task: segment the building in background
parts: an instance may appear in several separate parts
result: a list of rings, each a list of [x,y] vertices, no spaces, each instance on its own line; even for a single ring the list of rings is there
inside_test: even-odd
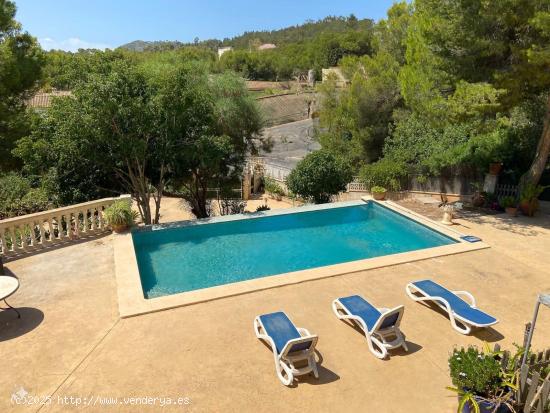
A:
[[[277,48],[278,47],[274,44],[268,43],[264,44],[263,44],[258,47],[258,50],[262,51],[263,50],[269,50]]]
[[[340,68],[336,67],[332,67],[327,69],[322,69],[322,83],[326,82],[330,77],[335,78],[337,87],[343,87],[347,86],[350,82],[344,75]]]
[[[225,53],[233,50],[233,47],[229,46],[230,47],[222,47],[218,48],[218,58],[222,58],[220,57]]]
[[[29,99],[26,103],[28,107],[39,112],[44,111],[51,106],[53,99],[57,97],[65,97],[72,96],[71,91],[54,90],[50,92],[39,92]]]

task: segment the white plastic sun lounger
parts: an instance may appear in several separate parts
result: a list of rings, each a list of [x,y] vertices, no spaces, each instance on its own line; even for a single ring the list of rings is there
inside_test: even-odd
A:
[[[392,309],[374,307],[362,297],[358,295],[353,296],[339,298],[333,301],[332,306],[333,311],[338,318],[344,320],[350,320],[358,325],[365,334],[370,351],[378,358],[383,359],[388,355],[388,350],[403,347],[405,351],[409,351],[403,333],[400,331],[399,326],[404,313],[404,306],[399,306]]]
[[[293,381],[295,376],[303,375],[311,373],[317,378],[319,377],[315,357],[315,347],[319,336],[310,334],[310,332],[304,328],[297,328],[283,311],[268,314],[257,316],[254,321],[254,330],[257,337],[270,345],[273,352],[277,375],[283,384],[289,386]],[[295,364],[305,363],[307,361],[307,365],[303,367],[296,367]]]
[[[448,313],[452,327],[461,334],[468,334],[472,331],[472,327],[487,327],[495,324],[499,321],[490,315],[476,308],[476,301],[472,294],[466,291],[451,291],[431,280],[423,280],[410,283],[406,286],[406,292],[413,301],[431,301],[437,304],[441,308]],[[459,297],[459,294],[468,297],[470,304]]]

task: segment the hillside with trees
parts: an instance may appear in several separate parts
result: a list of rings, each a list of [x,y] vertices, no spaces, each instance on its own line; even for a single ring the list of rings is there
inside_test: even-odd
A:
[[[236,49],[248,50],[256,44],[271,43],[275,44],[279,47],[295,43],[307,42],[316,38],[323,33],[330,33],[334,34],[346,32],[350,30],[370,31],[375,23],[370,19],[358,19],[353,14],[347,17],[335,16],[329,16],[317,21],[310,20],[302,24],[275,30],[250,31],[231,38],[219,39],[199,40],[197,37],[194,42],[188,43],[177,41],[149,41],[137,40],[120,46],[119,49],[123,49],[131,51],[148,51],[171,50],[184,47],[193,46],[207,48],[217,52],[217,47],[223,47],[230,46]]]
[[[354,15],[347,17],[328,17],[322,20],[273,31],[248,32],[230,39],[197,41],[190,43],[185,43],[174,41],[135,41],[113,50],[103,52],[91,50],[82,50],[76,53],[53,51],[47,53],[46,78],[49,86],[59,89],[70,89],[87,76],[108,67],[114,61],[122,59],[149,66],[158,64],[177,63],[193,60],[206,62],[213,73],[221,73],[226,70],[231,70],[250,80],[283,81],[292,79],[301,74],[305,74],[310,69],[314,69],[319,80],[322,68],[337,65],[341,58],[348,55],[359,56],[372,53],[373,31],[374,23],[368,19],[359,20]],[[234,50],[225,54],[218,60],[217,47],[232,46]],[[277,45],[276,49],[259,51],[258,47],[264,43],[273,43]]]
[[[397,3],[388,11],[388,18],[378,23],[375,29],[374,53],[369,56],[343,58],[340,63],[351,82],[350,87],[338,93],[335,83],[324,84],[321,89],[325,103],[320,115],[324,129],[320,139],[324,147],[349,159],[352,164],[359,165],[356,171],[369,186],[380,185],[395,190],[402,188],[406,178],[412,174],[422,177],[434,176],[443,177],[458,173],[474,178],[487,170],[490,162],[504,163],[504,182],[536,185],[547,168],[550,145],[550,48],[550,9],[541,2],[511,1],[504,3],[496,1],[442,2],[435,0],[416,0],[413,4]]]
[[[548,182],[548,155],[550,151],[550,11],[546,2],[498,1],[441,2],[434,0],[395,3],[381,22],[334,17],[274,32],[251,32],[231,40],[237,48],[218,59],[214,43],[198,41],[184,45],[161,42],[154,47],[136,44],[145,51],[118,50],[81,50],[76,53],[57,51],[44,52],[14,19],[15,5],[9,1],[0,2],[0,216],[10,216],[129,191],[140,204],[144,221],[153,222],[158,218],[158,206],[166,187],[186,198],[197,216],[209,215],[205,201],[207,187],[230,185],[239,173],[247,153],[254,152],[263,125],[255,100],[246,90],[243,79],[286,80],[308,71],[338,65],[350,82],[343,88],[334,78],[318,85],[320,126],[317,137],[332,165],[352,165],[345,177],[358,176],[369,186],[383,186],[394,191],[405,188],[410,175],[422,179],[460,175],[476,182],[492,162],[503,163],[502,182],[531,189],[541,182]],[[73,97],[56,98],[52,107],[43,113],[25,110],[25,100],[40,88],[73,90]],[[317,174],[319,157],[310,157],[303,171]],[[263,42],[277,43],[277,49],[259,51],[254,47]],[[308,193],[301,180],[292,178],[302,194]],[[148,211],[149,199],[157,206]]]

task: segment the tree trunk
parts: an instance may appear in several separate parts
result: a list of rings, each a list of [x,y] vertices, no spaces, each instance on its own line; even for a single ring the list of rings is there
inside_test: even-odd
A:
[[[160,211],[162,195],[163,188],[164,184],[159,184],[159,186],[157,189],[157,193],[153,197],[155,204],[155,212],[154,217],[153,224],[158,224],[160,220]]]
[[[136,202],[143,223],[147,225],[151,224],[150,194],[148,190],[147,178],[140,172],[144,169],[138,168],[134,169],[129,161],[126,161],[126,170],[122,169],[115,169],[115,173],[124,185],[129,193],[131,193]]]
[[[148,193],[143,193],[139,192],[135,194],[136,201],[138,204],[140,213],[142,220],[145,225],[150,225],[152,222],[150,203],[150,197]]]
[[[164,174],[165,168],[163,163],[160,168],[160,175],[158,184],[156,187],[156,192],[153,197],[155,204],[155,212],[154,217],[153,224],[158,224],[160,219],[160,213],[161,201],[165,185],[164,180]]]
[[[190,196],[188,200],[191,204],[193,212],[197,218],[206,218],[209,216],[208,211],[206,206],[207,200],[207,181],[204,179],[202,179],[198,172],[194,172],[192,180],[188,187]]]
[[[537,150],[533,161],[529,170],[521,177],[520,184],[520,188],[530,183],[536,185],[539,183],[542,174],[547,164],[550,151],[550,96],[549,94],[544,121],[544,125],[542,134],[538,144]]]

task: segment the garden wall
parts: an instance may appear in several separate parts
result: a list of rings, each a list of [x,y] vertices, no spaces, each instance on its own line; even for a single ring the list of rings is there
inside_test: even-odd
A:
[[[436,194],[463,195],[471,195],[473,191],[472,183],[481,181],[468,177],[456,175],[449,177],[435,177],[421,178],[416,175],[414,175],[409,178],[407,189],[411,191]]]
[[[316,95],[313,93],[287,94],[263,97],[256,99],[264,116],[267,127],[308,119],[315,110],[315,103]]]

